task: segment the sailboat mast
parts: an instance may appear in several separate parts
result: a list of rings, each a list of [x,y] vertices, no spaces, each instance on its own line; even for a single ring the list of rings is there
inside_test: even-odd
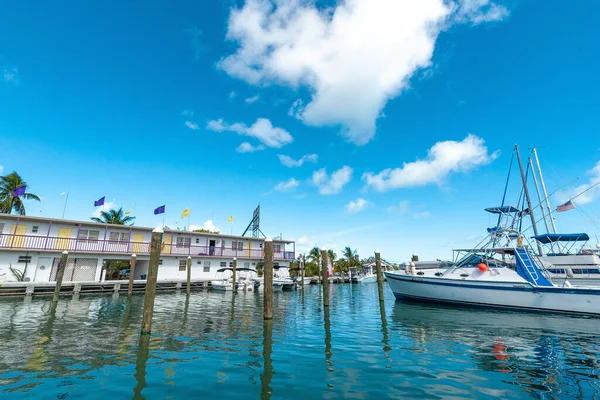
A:
[[[534,184],[540,205],[540,208],[542,215],[545,227],[547,232],[550,232],[548,222],[546,218],[546,214],[544,208],[544,200],[541,196],[535,172],[533,166],[533,162],[531,157],[528,158],[528,163],[530,168],[532,172],[532,176]]]
[[[528,189],[527,182],[524,171],[522,162],[517,144],[515,144],[515,150],[516,154],[522,179],[523,187],[528,207],[528,211],[531,219],[533,231],[535,236],[539,235],[538,234],[537,227],[535,219],[532,205]],[[542,249],[540,243],[536,241],[538,249],[539,255],[542,256]]]
[[[553,233],[557,233],[554,217],[552,214],[552,208],[549,201],[549,197],[547,193],[543,176],[541,168],[538,157],[536,148],[533,148],[533,152],[539,176],[540,176],[540,182],[545,200],[547,208],[550,221],[553,229]],[[540,206],[543,207],[543,205]]]

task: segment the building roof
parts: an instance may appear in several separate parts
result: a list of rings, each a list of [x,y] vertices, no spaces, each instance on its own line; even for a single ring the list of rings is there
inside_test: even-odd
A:
[[[45,223],[51,222],[65,225],[79,225],[92,226],[106,229],[110,228],[115,229],[134,229],[137,231],[142,231],[151,232],[155,228],[148,227],[123,225],[107,224],[90,221],[83,221],[63,219],[31,216],[25,216],[10,214],[0,214],[0,218]],[[219,238],[227,238],[236,239],[264,241],[264,238],[259,238],[239,236],[217,233],[199,232],[164,229],[165,233],[185,234],[211,236]],[[273,239],[273,243],[281,243],[290,244],[294,242],[293,240],[277,239]]]

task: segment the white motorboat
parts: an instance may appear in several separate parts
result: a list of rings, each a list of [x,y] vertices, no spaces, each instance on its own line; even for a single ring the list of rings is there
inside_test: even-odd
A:
[[[296,282],[290,277],[288,267],[286,266],[274,266],[273,269],[274,273],[273,278],[273,284],[281,284],[283,290],[294,290],[296,287]]]
[[[229,268],[221,268],[217,270],[216,275],[214,280],[211,280],[211,286],[213,290],[224,291],[233,291],[232,274],[233,269],[228,267]]]
[[[256,270],[249,268],[237,268],[236,271],[237,276],[236,287],[236,291],[250,291],[257,290],[260,285],[259,281],[254,280],[254,278],[259,278]]]
[[[497,231],[496,236],[501,234],[507,239],[509,246],[503,250],[512,250],[516,263],[515,270],[504,266],[498,261],[492,266],[488,265],[485,258],[480,258],[477,267],[473,267],[473,262],[482,255],[472,252],[448,269],[417,269],[409,266],[406,271],[385,272],[390,287],[396,298],[432,302],[449,303],[470,306],[513,308],[531,310],[576,313],[600,315],[600,288],[591,288],[572,286],[567,280],[556,286],[542,271],[528,248],[521,246],[522,238],[507,230],[501,232]],[[486,249],[491,252],[497,252],[501,249]],[[517,245],[512,241],[517,238]]]
[[[304,285],[310,285],[312,282],[312,277],[307,277],[303,278]]]
[[[259,289],[262,290],[264,289],[264,278],[262,277],[254,277],[250,279],[254,282],[254,284],[257,291]],[[276,282],[274,278],[273,283],[273,291],[279,291],[283,290],[283,284],[279,282]]]

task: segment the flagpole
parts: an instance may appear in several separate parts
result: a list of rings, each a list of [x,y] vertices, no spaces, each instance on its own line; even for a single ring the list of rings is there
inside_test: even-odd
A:
[[[66,192],[66,197],[63,210],[62,217],[61,219],[64,219],[65,214],[68,200],[69,194],[69,192]]]

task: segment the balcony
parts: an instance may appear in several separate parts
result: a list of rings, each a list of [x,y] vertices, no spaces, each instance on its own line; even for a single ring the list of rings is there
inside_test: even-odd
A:
[[[29,235],[0,234],[0,250],[5,249],[32,251],[42,251],[61,252],[65,250],[75,253],[124,254],[129,255],[133,253],[140,255],[148,255],[150,250],[150,242],[141,242],[100,239],[96,240]],[[161,254],[165,255],[203,257],[253,259],[263,259],[263,249],[234,249],[212,246],[188,244],[170,244],[162,243]],[[274,252],[274,260],[293,260],[295,256],[294,251],[284,251]]]

